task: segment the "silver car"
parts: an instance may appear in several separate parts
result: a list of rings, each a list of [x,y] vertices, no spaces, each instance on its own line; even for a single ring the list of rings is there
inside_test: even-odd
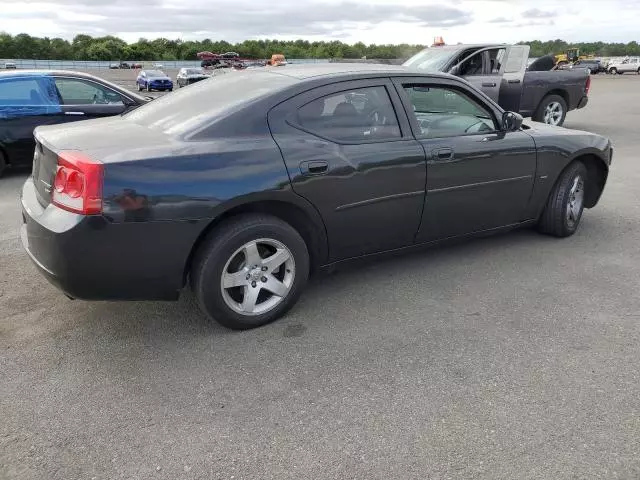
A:
[[[210,77],[203,68],[197,67],[192,68],[181,68],[176,78],[176,83],[180,88],[193,83],[206,79]]]
[[[640,59],[637,57],[625,59],[621,62],[614,62],[610,63],[607,67],[607,72],[611,74],[620,74],[632,72],[635,73],[640,74]]]

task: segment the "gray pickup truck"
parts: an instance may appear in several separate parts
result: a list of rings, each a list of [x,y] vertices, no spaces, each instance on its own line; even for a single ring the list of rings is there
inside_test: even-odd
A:
[[[554,64],[544,65],[544,61],[534,62],[528,67],[529,45],[484,45],[463,45],[441,46],[428,48],[418,53],[405,62],[404,65],[416,69],[435,72],[447,72],[464,78],[495,101],[505,110],[517,112],[536,121],[558,126],[563,124],[568,111],[581,108],[587,105],[591,78],[585,69],[565,70],[551,70]]]

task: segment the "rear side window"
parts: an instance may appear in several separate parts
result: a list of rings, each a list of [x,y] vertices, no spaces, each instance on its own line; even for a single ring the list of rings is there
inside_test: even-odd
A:
[[[18,116],[36,115],[40,115],[52,113],[58,113],[60,109],[59,99],[53,82],[50,77],[19,77],[17,78],[0,78],[0,118],[10,118]]]
[[[378,86],[351,90],[319,98],[305,105],[298,110],[297,121],[302,128],[321,137],[343,142],[356,143],[361,142],[384,141],[400,138],[401,134],[396,115],[385,86]]]
[[[69,78],[56,78],[55,82],[61,97],[64,105],[79,105],[102,104],[124,104],[123,99],[121,95],[108,88],[93,82]]]

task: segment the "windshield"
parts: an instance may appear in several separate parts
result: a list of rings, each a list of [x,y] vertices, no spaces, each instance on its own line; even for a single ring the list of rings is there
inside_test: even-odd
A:
[[[418,53],[406,61],[403,65],[412,68],[433,72],[441,71],[451,58],[458,51],[446,48],[437,47],[426,49]]]
[[[296,83],[298,81],[292,77],[253,70],[221,76],[212,81],[198,82],[187,88],[159,98],[124,115],[123,118],[149,128],[160,130],[171,135],[184,135],[210,123],[237,108]]]
[[[166,76],[163,72],[155,70],[149,70],[151,71],[146,71],[147,76],[150,77],[162,77]]]

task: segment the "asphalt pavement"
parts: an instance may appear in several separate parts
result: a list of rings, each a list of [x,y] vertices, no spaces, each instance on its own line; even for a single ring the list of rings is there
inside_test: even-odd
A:
[[[570,113],[565,126],[605,134],[614,140],[615,153],[610,177],[599,206],[585,212],[578,234],[561,241],[526,230],[351,267],[313,282],[296,307],[282,321],[242,334],[205,322],[188,294],[177,303],[94,303],[68,300],[37,273],[19,244],[18,230],[21,222],[18,193],[26,174],[11,174],[0,180],[0,479],[468,479],[640,479],[640,215],[640,76],[595,76],[588,108]]]

